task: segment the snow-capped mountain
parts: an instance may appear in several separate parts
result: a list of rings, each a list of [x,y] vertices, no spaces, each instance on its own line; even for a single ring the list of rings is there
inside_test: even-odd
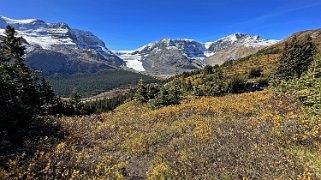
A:
[[[5,27],[9,25],[15,28],[18,36],[22,36],[27,43],[27,63],[32,64],[36,69],[40,69],[44,71],[64,71],[82,69],[86,71],[88,64],[90,68],[95,68],[91,65],[98,66],[103,66],[108,67],[109,65],[116,66],[123,65],[124,62],[106,47],[103,41],[90,32],[71,28],[65,23],[47,23],[41,20],[35,19],[14,20],[6,17],[0,16],[0,34],[4,34]],[[61,67],[52,67],[48,69],[48,67],[38,65],[47,63],[41,62],[37,62],[42,60],[44,61],[48,61],[48,59],[55,59],[54,55],[59,57],[55,58],[64,61]],[[71,64],[76,64],[80,65],[76,69],[73,67],[67,67]],[[60,59],[63,55],[64,59]],[[81,66],[82,63],[85,66]],[[47,62],[51,64],[53,63]]]
[[[238,59],[256,52],[260,49],[274,44],[280,41],[276,40],[270,40],[264,39],[258,36],[253,36],[246,34],[236,33],[212,42],[206,42],[204,43],[189,39],[171,39],[165,38],[153,43],[151,43],[138,49],[130,51],[117,51],[114,53],[126,62],[127,67],[132,68],[138,71],[158,71],[167,73],[168,72],[176,72],[182,70],[188,70],[202,67],[207,64],[213,65],[216,64],[220,64],[230,59]],[[219,54],[220,61],[216,61],[217,54]],[[224,57],[222,56],[223,52],[227,52]]]
[[[119,67],[124,65],[137,71],[143,71],[154,74],[174,74],[201,68],[206,65],[221,64],[230,59],[238,59],[254,53],[263,48],[274,44],[278,42],[277,40],[270,40],[264,39],[258,36],[252,36],[247,34],[237,33],[228,36],[211,42],[201,42],[189,39],[173,39],[165,38],[132,51],[119,51],[113,52],[108,49],[103,41],[90,32],[71,28],[67,23],[47,23],[41,20],[35,19],[14,20],[6,17],[0,16],[0,36],[3,34],[7,25],[13,26],[16,29],[18,36],[22,36],[27,47],[27,64],[31,67],[42,71],[47,74],[59,72],[66,72],[70,73],[77,72],[94,72],[100,69]]]
[[[204,57],[204,49],[205,51],[203,44],[197,41],[189,39],[175,39],[175,40],[167,38],[164,38],[157,42],[149,44],[140,48],[133,53],[136,54],[140,54],[145,55],[149,54],[153,51],[157,51],[163,49],[177,49],[183,52],[184,55],[189,58],[200,58]]]
[[[127,67],[134,69],[138,71],[165,71],[163,69],[164,67],[166,72],[168,71],[177,71],[183,67],[187,67],[191,69],[196,69],[191,63],[190,59],[205,58],[204,53],[205,50],[203,44],[200,43],[194,40],[186,39],[178,39],[174,40],[172,39],[164,38],[157,42],[151,43],[136,50],[132,51],[118,51],[114,53],[123,59],[126,63]]]
[[[220,50],[222,50],[234,45],[250,47],[263,47],[272,45],[278,42],[278,40],[270,40],[264,39],[259,36],[253,36],[246,34],[240,33],[236,33],[220,39],[216,41],[212,42],[205,43],[207,51],[210,52],[216,52]]]
[[[254,36],[246,34],[240,33],[235,33],[223,38],[217,40],[213,42],[205,43],[206,47],[206,51],[205,53],[207,57],[204,61],[205,64],[213,65],[217,64],[221,64],[228,60],[236,60],[247,56],[253,54],[257,52],[261,49],[275,44],[279,42],[279,40],[270,40],[262,38],[259,36]]]

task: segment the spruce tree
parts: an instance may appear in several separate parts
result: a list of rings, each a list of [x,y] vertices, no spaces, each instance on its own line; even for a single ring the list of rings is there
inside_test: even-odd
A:
[[[82,110],[83,104],[81,102],[81,97],[77,91],[77,89],[73,89],[72,94],[71,92],[70,100],[71,106],[72,106],[74,110],[74,114],[80,114],[81,112],[81,108]]]
[[[185,85],[185,91],[187,91],[188,92],[193,90],[193,86],[192,83],[190,79],[188,79]]]
[[[205,75],[210,74],[214,73],[213,72],[213,68],[211,66],[207,65],[206,65],[203,70],[203,72]]]
[[[147,88],[147,95],[148,99],[154,99],[159,91],[160,91],[159,85],[157,84],[149,84]]]
[[[143,80],[144,79],[141,79],[138,81],[137,88],[135,95],[135,101],[138,103],[143,103],[148,102],[148,98],[146,85],[145,84]]]
[[[9,26],[5,30],[5,35],[0,43],[0,129],[9,132],[18,130],[25,127],[31,123],[35,116],[43,114],[43,107],[44,103],[49,103],[43,96],[46,94],[40,93],[43,85],[39,80],[35,72],[27,67],[24,62],[25,48],[21,42],[21,37],[16,37],[15,29]],[[51,98],[53,98],[53,94],[50,94]]]
[[[299,40],[295,35],[289,43],[285,43],[284,52],[283,52],[281,57],[276,71],[276,75],[277,79],[284,80],[288,80],[297,77],[297,78],[301,77],[302,74],[307,71],[310,64],[313,60],[314,53],[316,52],[316,48],[312,41],[311,37],[304,37],[303,40]]]

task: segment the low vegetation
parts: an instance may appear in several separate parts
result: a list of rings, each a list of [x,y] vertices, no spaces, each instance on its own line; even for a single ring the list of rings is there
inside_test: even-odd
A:
[[[60,134],[64,134],[63,139],[52,136],[45,136],[35,141],[26,141],[29,152],[22,152],[13,159],[7,161],[0,172],[2,177],[39,178],[73,178],[77,179],[96,178],[144,178],[157,179],[170,178],[229,179],[247,178],[252,179],[272,178],[276,179],[293,178],[309,178],[320,179],[320,162],[316,160],[321,158],[320,150],[321,126],[320,118],[310,113],[308,108],[303,106],[293,95],[276,95],[269,91],[256,92],[213,98],[187,98],[179,105],[170,106],[154,110],[146,105],[129,102],[119,107],[113,112],[81,117],[63,117],[55,120],[55,124],[60,127]]]

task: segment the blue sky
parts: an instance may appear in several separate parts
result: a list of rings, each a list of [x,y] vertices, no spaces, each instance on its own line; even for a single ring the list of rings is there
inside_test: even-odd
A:
[[[153,41],[166,37],[171,38],[186,38],[195,39],[201,41],[212,41],[235,32],[241,32],[256,35],[260,35],[265,38],[280,39],[285,38],[293,32],[310,29],[321,28],[321,0],[0,0],[0,15],[15,19],[32,18],[42,19],[47,22],[67,22],[71,27],[90,31],[105,41],[108,48],[113,50],[128,49],[134,49]]]

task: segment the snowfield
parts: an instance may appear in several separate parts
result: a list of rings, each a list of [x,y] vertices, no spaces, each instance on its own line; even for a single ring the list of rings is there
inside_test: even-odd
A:
[[[126,67],[133,69],[140,72],[145,71],[144,67],[143,66],[142,60],[142,56],[138,54],[134,54],[133,56],[134,51],[115,51],[114,53],[118,56],[125,61],[126,65]]]

